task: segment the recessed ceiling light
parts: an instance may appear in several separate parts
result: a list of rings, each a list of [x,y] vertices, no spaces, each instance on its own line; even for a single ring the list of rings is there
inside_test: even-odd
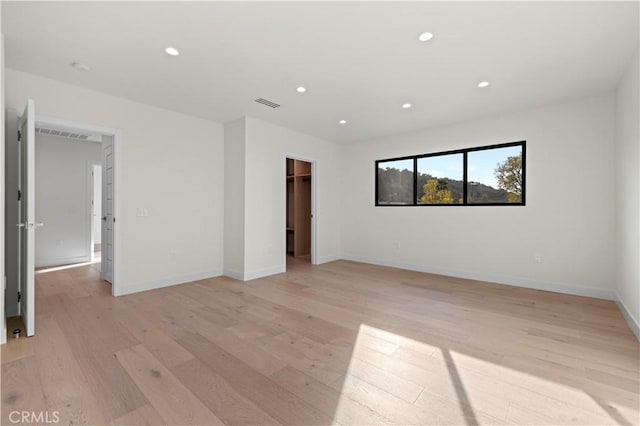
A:
[[[339,121],[339,124],[343,125],[347,123],[347,121],[343,119]]]
[[[303,93],[306,92],[306,88],[302,86],[298,87],[297,87],[296,91],[299,93]]]
[[[91,69],[91,68],[88,64],[77,62],[72,62],[71,65],[74,69],[81,71],[90,71]]]
[[[477,84],[477,87],[481,88],[485,88],[485,87],[489,86],[490,83],[487,81],[482,81]]]
[[[165,50],[166,53],[171,56],[177,56],[179,55],[179,51],[176,48],[172,47],[167,47]]]
[[[422,32],[424,33],[420,34],[419,39],[420,41],[425,42],[430,40],[433,38],[433,34],[430,32]]]
[[[408,109],[412,107],[412,104],[408,103],[405,103],[400,106],[404,109]]]

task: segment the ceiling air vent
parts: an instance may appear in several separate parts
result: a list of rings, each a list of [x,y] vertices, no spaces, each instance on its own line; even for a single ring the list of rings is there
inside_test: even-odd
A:
[[[84,134],[79,132],[67,131],[59,129],[51,128],[39,127],[35,128],[36,133],[39,133],[54,136],[63,137],[65,138],[79,140],[100,141],[100,138],[97,138],[90,134]]]
[[[276,108],[280,107],[280,105],[274,102],[267,100],[263,98],[259,98],[255,99],[255,102],[260,103],[267,106],[272,108]]]

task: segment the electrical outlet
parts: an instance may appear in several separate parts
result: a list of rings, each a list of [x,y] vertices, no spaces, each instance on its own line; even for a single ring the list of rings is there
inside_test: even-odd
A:
[[[539,264],[543,263],[542,262],[542,258],[541,254],[537,253],[535,253],[534,256],[534,263]]]

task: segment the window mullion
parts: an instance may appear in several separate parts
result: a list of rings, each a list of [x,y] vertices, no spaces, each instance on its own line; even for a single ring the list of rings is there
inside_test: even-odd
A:
[[[463,155],[463,205],[467,205],[468,195],[467,193],[468,189],[468,184],[467,179],[468,181],[467,168],[467,156],[468,152],[464,150]]]

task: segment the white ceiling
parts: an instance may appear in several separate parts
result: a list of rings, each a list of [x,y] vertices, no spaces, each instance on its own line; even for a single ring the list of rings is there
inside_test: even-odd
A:
[[[613,90],[638,45],[638,2],[287,2],[283,3],[147,2],[2,2],[2,21],[8,67],[224,123],[246,114],[330,140],[346,142],[423,128]],[[273,110],[252,101],[259,96],[283,105]],[[74,60],[92,65],[91,72],[80,72],[69,66]],[[416,39],[423,30],[433,32],[434,39],[424,44]],[[180,57],[170,57],[163,52],[170,45],[180,49]],[[492,82],[486,90],[475,87],[482,79]],[[415,105],[407,111],[399,107],[404,101]],[[299,95],[295,89],[302,84],[308,91]],[[338,125],[340,119],[348,119],[348,125]]]

